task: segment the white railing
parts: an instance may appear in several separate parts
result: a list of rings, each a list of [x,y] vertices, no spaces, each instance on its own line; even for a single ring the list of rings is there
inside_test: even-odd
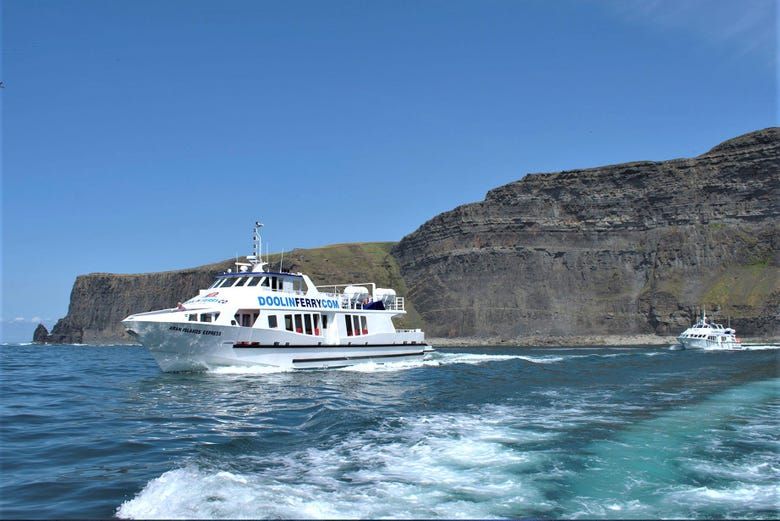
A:
[[[404,297],[395,297],[393,304],[392,302],[388,308],[388,309],[392,310],[401,311],[405,311],[405,301]]]
[[[364,303],[354,298],[349,297],[342,292],[347,286],[369,287],[369,293],[370,297],[369,302],[373,302],[376,297],[376,283],[351,283],[349,284],[325,285],[316,286],[316,289],[323,295],[327,297],[339,300],[341,309],[364,309]],[[395,311],[405,311],[405,301],[404,297],[395,297],[389,303],[385,304],[385,309]]]

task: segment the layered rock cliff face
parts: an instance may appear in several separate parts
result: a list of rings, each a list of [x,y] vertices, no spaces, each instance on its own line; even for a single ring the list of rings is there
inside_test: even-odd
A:
[[[465,205],[437,216],[403,239],[393,250],[410,291],[409,295],[422,315],[430,336],[499,336],[509,338],[528,334],[557,335],[676,333],[689,324],[701,304],[724,320],[728,317],[741,335],[780,335],[780,269],[777,251],[780,243],[780,137],[776,127],[734,138],[695,158],[655,162],[639,162],[549,174],[528,175],[521,180],[489,191],[483,202]]]
[[[198,290],[209,286],[217,273],[232,267],[234,259],[185,270],[131,275],[100,273],[78,276],[73,287],[67,316],[57,322],[48,337],[43,337],[39,330],[35,340],[53,343],[87,343],[132,342],[119,322],[130,314],[173,307],[180,301],[184,301],[197,294]],[[394,243],[362,243],[337,245],[313,249],[298,249],[285,254],[282,267],[288,271],[300,271],[309,275],[316,284],[360,282],[375,282],[381,287],[392,287],[400,290],[403,295],[406,290],[396,262],[389,252]],[[412,304],[407,306],[408,315],[396,323],[401,327],[421,327],[421,321]],[[270,266],[280,268],[280,255],[271,255]]]
[[[317,284],[373,281],[407,295],[408,316],[398,324],[402,327],[425,327],[429,336],[514,338],[529,335],[671,334],[687,326],[701,304],[725,321],[728,316],[741,335],[780,336],[780,206],[780,136],[777,127],[734,138],[695,158],[656,162],[640,162],[549,174],[535,174],[489,192],[483,202],[465,205],[435,217],[398,243],[347,244],[286,253],[283,268],[308,273]],[[215,274],[231,266],[232,260],[186,270],[135,275],[95,274],[79,276],[74,284],[68,314],[55,325],[50,336],[39,330],[35,339],[62,343],[129,341],[119,322],[129,314],[174,306],[210,284]],[[278,267],[279,256],[271,258],[271,266]]]

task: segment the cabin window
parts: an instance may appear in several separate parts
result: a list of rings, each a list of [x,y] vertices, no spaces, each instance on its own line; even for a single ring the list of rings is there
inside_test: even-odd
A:
[[[209,287],[209,288],[213,288],[217,286],[221,281],[223,279],[216,279]]]
[[[210,322],[215,321],[219,317],[219,313],[218,312],[216,313],[205,313],[200,315],[200,321],[203,322]]]
[[[222,287],[225,288],[227,288],[232,286],[235,284],[236,280],[235,278],[227,278],[226,277],[225,282]]]
[[[261,286],[265,287],[269,287],[269,278],[267,277],[263,277]]]
[[[328,327],[328,319],[327,315],[323,315],[322,318],[322,327],[323,329],[327,329]]]
[[[354,334],[356,335],[360,335],[361,333],[359,316],[355,315],[352,316],[353,322],[353,326]]]
[[[320,315],[318,314],[314,314],[313,316],[314,334],[318,336],[322,333],[320,329],[319,324]]]
[[[312,323],[311,315],[309,314],[305,314],[304,317],[305,328],[305,332],[308,336],[313,334]]]
[[[364,335],[368,334],[367,322],[367,318],[366,316],[360,316],[362,333]]]
[[[238,279],[235,285],[237,287],[242,286],[246,283],[247,279],[242,277]]]
[[[280,287],[279,281],[277,277],[272,277],[271,280],[271,290],[273,291],[277,291],[281,288]]]
[[[293,322],[292,315],[289,314],[284,316],[285,324],[285,329],[288,331],[293,331]]]
[[[295,317],[295,332],[298,333],[303,333],[303,329],[302,316],[301,314],[297,314],[293,317]]]
[[[268,322],[269,328],[277,328],[278,325],[277,320],[277,316],[275,315],[269,315],[268,318]]]
[[[234,325],[239,325],[242,327],[253,327],[256,321],[259,316],[259,310],[247,309],[238,309],[234,316]]]
[[[260,277],[251,277],[248,282],[247,285],[249,287],[253,287],[258,285],[261,279]]]
[[[353,333],[351,315],[345,315],[346,328],[348,337],[353,335]]]
[[[198,317],[198,315],[196,314],[189,314],[188,316],[188,320],[191,321],[197,321]]]

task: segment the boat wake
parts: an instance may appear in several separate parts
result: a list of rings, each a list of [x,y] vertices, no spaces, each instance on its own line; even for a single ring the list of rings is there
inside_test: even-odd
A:
[[[236,465],[221,469],[190,463],[151,480],[137,496],[121,505],[115,514],[121,518],[332,518],[476,518],[495,517],[496,505],[505,502],[537,506],[542,512],[553,508],[533,481],[555,473],[550,467],[548,454],[523,449],[549,437],[548,433],[527,431],[507,424],[503,417],[508,412],[499,406],[485,409],[485,415],[463,414],[428,415],[416,418],[400,418],[377,429],[351,435],[331,446],[301,450],[272,459],[247,457]],[[497,511],[510,518],[511,508]]]
[[[437,367],[457,364],[476,365],[497,362],[520,360],[536,364],[552,364],[584,358],[611,358],[629,356],[658,356],[666,354],[662,351],[639,352],[633,350],[619,353],[608,352],[600,353],[553,355],[517,355],[501,354],[434,352],[423,360],[406,360],[377,362],[368,361],[353,365],[336,369],[306,369],[313,372],[330,371],[357,372],[361,373],[392,372],[431,367]],[[265,366],[226,366],[210,369],[206,373],[218,375],[254,375],[296,372],[300,370]]]
[[[604,396],[556,391],[550,402],[540,398],[520,406],[490,405],[470,413],[445,413],[390,418],[372,429],[352,433],[316,447],[219,459],[192,460],[153,479],[133,498],[120,505],[115,514],[121,518],[467,518],[563,517],[578,518],[674,517],[681,518],[712,517],[777,517],[780,471],[780,454],[777,449],[777,379],[728,390],[703,402],[639,421],[632,415],[621,416],[621,408],[603,407]],[[595,423],[619,430],[607,439],[598,439],[577,450],[582,431]],[[735,459],[732,444],[748,444],[754,450]]]
[[[339,369],[343,371],[368,372],[386,372],[399,371],[424,367],[433,367],[457,364],[468,364],[475,365],[487,363],[514,360],[523,360],[534,363],[545,364],[563,361],[565,357],[555,356],[544,356],[500,355],[469,353],[444,353],[438,352],[431,355],[430,359],[409,361],[402,361],[382,363],[369,362]]]

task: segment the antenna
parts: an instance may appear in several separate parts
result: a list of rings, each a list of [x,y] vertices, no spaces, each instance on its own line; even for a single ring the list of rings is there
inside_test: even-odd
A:
[[[264,225],[258,221],[256,221],[253,231],[253,252],[257,263],[262,263],[262,246],[261,229]]]
[[[279,270],[280,274],[282,272],[283,264],[284,251],[283,250],[281,251],[280,260]]]

